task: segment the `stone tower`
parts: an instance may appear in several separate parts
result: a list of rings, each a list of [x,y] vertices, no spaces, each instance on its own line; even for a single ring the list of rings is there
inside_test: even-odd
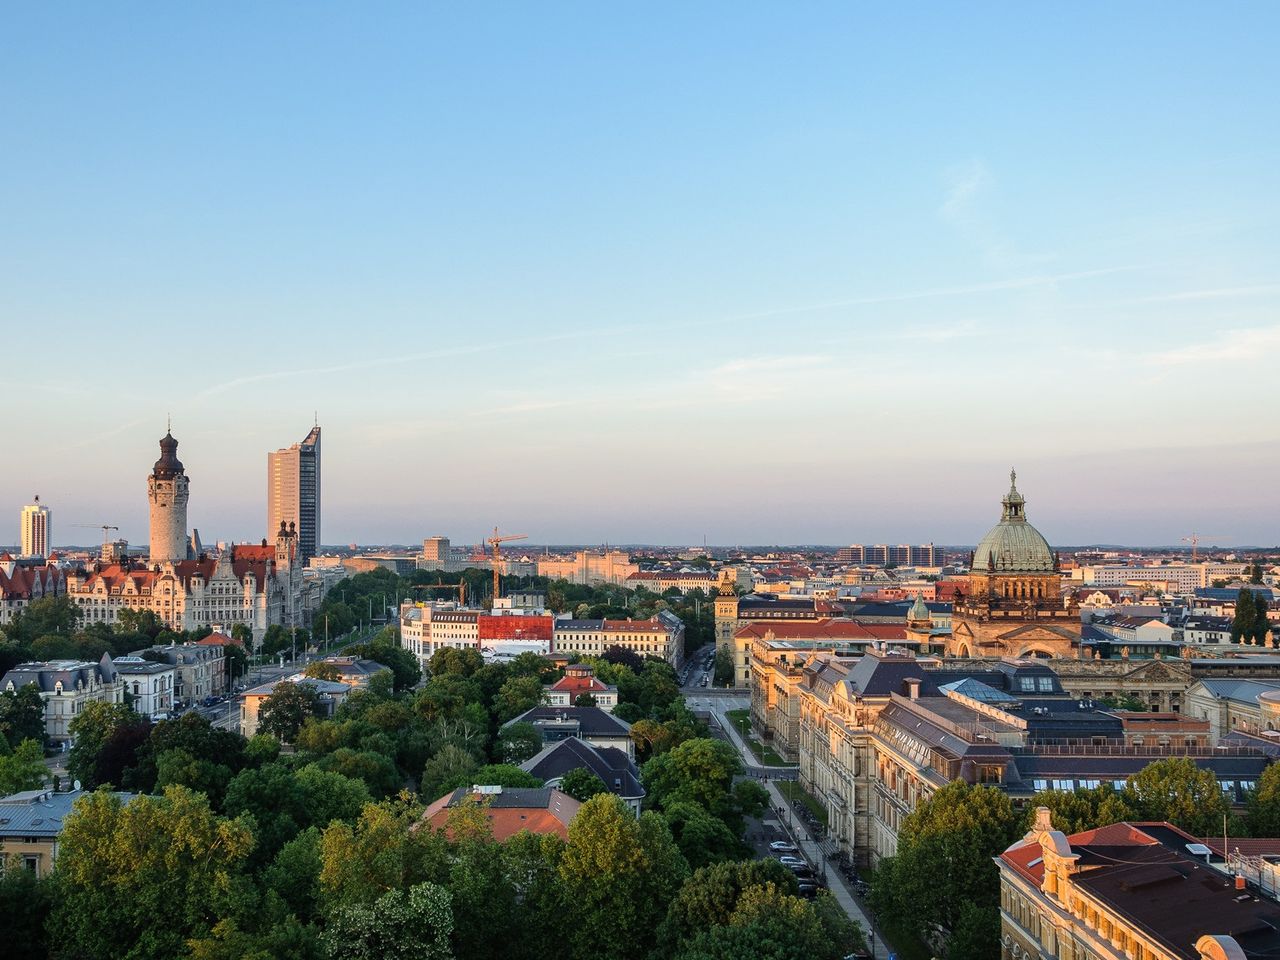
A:
[[[150,560],[153,564],[167,561],[174,562],[188,559],[187,512],[189,483],[182,464],[176,456],[178,441],[168,432],[160,441],[161,454],[148,478],[148,494],[150,509]]]

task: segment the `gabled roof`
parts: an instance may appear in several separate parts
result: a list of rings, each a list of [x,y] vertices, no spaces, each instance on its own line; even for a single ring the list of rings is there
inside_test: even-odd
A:
[[[495,792],[474,792],[470,787],[461,787],[431,803],[423,813],[422,821],[437,829],[445,829],[450,809],[469,801],[479,803],[490,823],[494,839],[500,842],[525,830],[537,834],[553,834],[567,839],[568,827],[581,805],[576,799],[555,788],[492,788]]]
[[[594,747],[575,736],[547,745],[537,754],[520,765],[521,769],[545,781],[558,780],[574,769],[586,769],[595,774],[611,792],[625,799],[640,799],[646,795],[640,781],[638,769],[624,751],[611,747]]]

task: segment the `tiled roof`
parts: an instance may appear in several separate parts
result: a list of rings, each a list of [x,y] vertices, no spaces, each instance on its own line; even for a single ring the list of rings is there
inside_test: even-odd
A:
[[[536,834],[554,834],[563,838],[567,837],[569,825],[581,805],[576,799],[555,788],[502,788],[496,793],[473,793],[470,787],[461,787],[433,802],[424,812],[422,820],[437,829],[445,829],[450,809],[470,799],[482,803],[495,840],[501,841],[526,830]]]
[[[537,754],[520,765],[523,770],[545,781],[560,779],[574,769],[586,769],[598,776],[610,791],[626,799],[642,798],[646,793],[640,782],[638,769],[623,750],[611,747],[603,748],[594,747],[575,736],[547,745]]]

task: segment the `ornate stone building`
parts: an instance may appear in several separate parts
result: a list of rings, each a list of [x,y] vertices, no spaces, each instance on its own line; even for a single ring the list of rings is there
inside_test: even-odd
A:
[[[187,518],[187,506],[189,495],[189,483],[183,465],[176,455],[178,442],[168,431],[160,441],[161,454],[148,478],[148,498],[150,506],[150,559],[152,563],[185,561],[188,557]]]
[[[1080,611],[1072,599],[1063,597],[1063,585],[1057,559],[1044,537],[1026,519],[1024,499],[1016,487],[1016,474],[1011,472],[1011,488],[1002,500],[1003,510],[1000,522],[983,537],[975,551],[966,588],[956,595],[953,607],[952,635],[947,647],[948,655],[966,657],[1078,657],[1081,634]]]

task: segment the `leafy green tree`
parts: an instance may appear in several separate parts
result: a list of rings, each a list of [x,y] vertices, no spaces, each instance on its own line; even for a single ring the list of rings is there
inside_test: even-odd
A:
[[[0,915],[4,936],[5,955],[12,960],[44,960],[51,955],[47,922],[52,908],[55,882],[49,877],[38,881],[33,871],[22,869],[0,870]]]
[[[153,640],[164,628],[164,624],[154,611],[147,609],[126,608],[120,610],[117,617],[117,624],[120,632],[130,634],[142,634]]]
[[[310,827],[297,835],[281,848],[262,875],[262,888],[279,896],[289,910],[298,917],[305,920],[313,919],[318,915],[319,893],[319,878],[322,865],[321,852],[321,829]]]
[[[1199,768],[1193,759],[1183,757],[1171,757],[1152,762],[1128,780],[1126,790],[1129,801],[1143,820],[1167,821],[1196,836],[1211,836],[1222,832],[1223,817],[1230,813],[1230,804],[1212,771]]]
[[[497,739],[497,753],[503,762],[518,764],[530,759],[542,749],[542,739],[536,727],[529,723],[523,722],[510,724],[502,728]]]
[[[411,689],[421,680],[421,670],[415,656],[408,650],[399,645],[398,640],[381,638],[370,643],[355,645],[347,651],[356,656],[366,658],[385,665],[393,672],[394,687],[397,692]]]
[[[473,755],[453,744],[447,744],[425,765],[421,779],[419,791],[423,798],[429,802],[434,800],[462,784],[467,783],[479,767]]]
[[[585,768],[576,768],[566,773],[561,782],[559,789],[583,803],[598,794],[609,792],[605,784],[596,774]]]
[[[576,957],[626,958],[645,955],[654,944],[656,928],[666,912],[669,901],[689,871],[663,819],[653,812],[645,812],[637,821],[619,799],[611,794],[597,796],[584,803],[569,827],[568,840],[559,869],[571,910],[568,936]]]
[[[372,750],[359,750],[343,747],[317,761],[317,766],[322,770],[336,773],[352,780],[363,782],[374,797],[386,797],[401,786],[402,780],[391,757],[384,753]]]
[[[573,702],[573,706],[578,707],[593,707],[599,705],[596,697],[591,692],[584,692],[577,695]]]
[[[541,682],[536,676],[523,675],[510,677],[501,687],[494,702],[494,712],[500,722],[513,718],[535,707],[544,702],[546,695]]]
[[[52,634],[69,636],[73,632],[81,617],[80,607],[70,596],[44,596],[33,601],[25,607],[15,612],[5,631],[6,635],[20,646],[32,644],[37,638]]]
[[[172,785],[182,785],[194,791],[204,793],[215,807],[220,807],[232,774],[229,766],[195,758],[184,749],[169,749],[160,754],[156,761],[157,773],[155,783],[157,790]]]
[[[68,729],[74,741],[68,759],[68,771],[73,779],[78,779],[87,790],[103,784],[124,785],[124,770],[136,765],[139,751],[150,734],[150,723],[128,706],[94,699],[86,703],[81,713],[72,720]]]
[[[774,885],[753,886],[743,892],[725,925],[712,927],[699,933],[686,948],[675,956],[681,960],[737,960],[742,957],[765,958],[772,960],[837,960],[862,942],[860,930],[840,912],[822,911],[799,897],[785,893]],[[832,922],[843,917],[843,923],[833,928]]]
[[[316,679],[334,682],[341,682],[342,673],[336,664],[323,661],[318,661],[308,665],[304,671],[305,676]]]
[[[1264,642],[1268,626],[1267,622],[1265,602],[1260,604],[1254,591],[1243,587],[1238,591],[1232,627],[1232,640],[1236,643],[1252,643],[1260,645]]]
[[[318,715],[319,709],[319,697],[313,685],[283,681],[276,685],[272,693],[263,702],[259,711],[259,730],[275,737],[284,743],[291,743],[297,736],[306,718]]]
[[[250,821],[221,819],[213,814],[206,798],[181,787],[169,787],[163,797],[140,796],[125,805],[118,795],[102,791],[80,798],[65,823],[60,839],[57,870],[58,892],[50,928],[58,932],[53,945],[56,956],[110,960],[125,956],[139,960],[165,960],[183,954],[187,940],[207,936],[215,923],[229,913],[245,894],[240,870],[254,843]]]
[[[966,931],[992,930],[991,924],[978,924],[968,911],[972,907],[991,915],[998,910],[999,880],[993,859],[1019,836],[1020,821],[1007,795],[993,787],[971,787],[959,780],[939,790],[905,819],[899,832],[898,855],[883,862],[873,878],[873,898],[878,910],[896,914],[925,941],[955,932],[964,921]],[[998,941],[974,943],[971,958],[998,956]]]
[[[1257,837],[1271,837],[1280,836],[1280,764],[1272,764],[1265,769],[1258,781],[1256,789],[1248,796],[1246,819],[1249,835]]]
[[[0,693],[0,736],[14,749],[25,740],[35,740],[42,745],[45,739],[44,703],[35,684],[27,684],[14,691]]]
[[[332,822],[323,832],[320,846],[321,858],[320,886],[322,907],[327,911],[346,904],[369,904],[391,890],[400,890],[446,871],[450,855],[448,843],[438,832],[417,827],[423,809],[402,795],[390,801],[367,805],[354,825],[341,821]]]
[[[294,915],[283,912],[281,902],[269,892],[264,899],[264,907],[243,923],[228,917],[214,925],[208,936],[188,940],[190,960],[323,960],[324,956],[318,930],[313,926],[300,922]]]
[[[330,960],[447,960],[453,956],[450,939],[454,926],[449,890],[434,884],[421,882],[405,891],[392,890],[370,905],[349,905],[338,908],[329,917],[324,940]]]
[[[232,626],[230,636],[235,640],[242,644],[244,649],[248,649],[252,644],[252,631],[245,623],[237,623]]]
[[[1034,795],[1026,806],[1024,822],[1027,829],[1034,820],[1034,813],[1037,807],[1043,806],[1051,810],[1054,827],[1066,834],[1095,829],[1113,823],[1137,819],[1139,815],[1129,803],[1125,792],[1115,790],[1109,783],[1095,788],[1072,791],[1041,791]]]
[[[478,650],[472,649],[442,648],[433,655],[429,662],[430,671],[433,676],[440,676],[450,674],[460,675],[465,677],[473,675],[485,665],[482,657]]]
[[[770,885],[784,893],[793,894],[798,890],[794,874],[776,860],[763,860],[719,863],[697,869],[683,884],[672,901],[658,931],[658,939],[662,953],[674,953],[686,947],[703,929],[727,925],[742,893],[747,889]]]
[[[0,740],[0,796],[5,796],[22,791],[38,789],[43,785],[48,774],[48,769],[45,765],[43,750],[39,742],[32,738],[21,742],[14,750],[10,751],[6,741]]]
[[[759,815],[768,803],[767,795],[759,785],[749,781],[734,782],[734,778],[742,771],[741,761],[736,751],[725,741],[701,738],[683,742],[669,751],[646,762],[642,768],[642,778],[648,794],[648,803],[665,811],[679,804],[694,803],[724,822],[730,834],[735,837],[742,834],[745,817]]]
[[[718,686],[731,686],[735,678],[733,655],[731,648],[726,645],[717,648],[714,659],[713,676],[713,683]]]

